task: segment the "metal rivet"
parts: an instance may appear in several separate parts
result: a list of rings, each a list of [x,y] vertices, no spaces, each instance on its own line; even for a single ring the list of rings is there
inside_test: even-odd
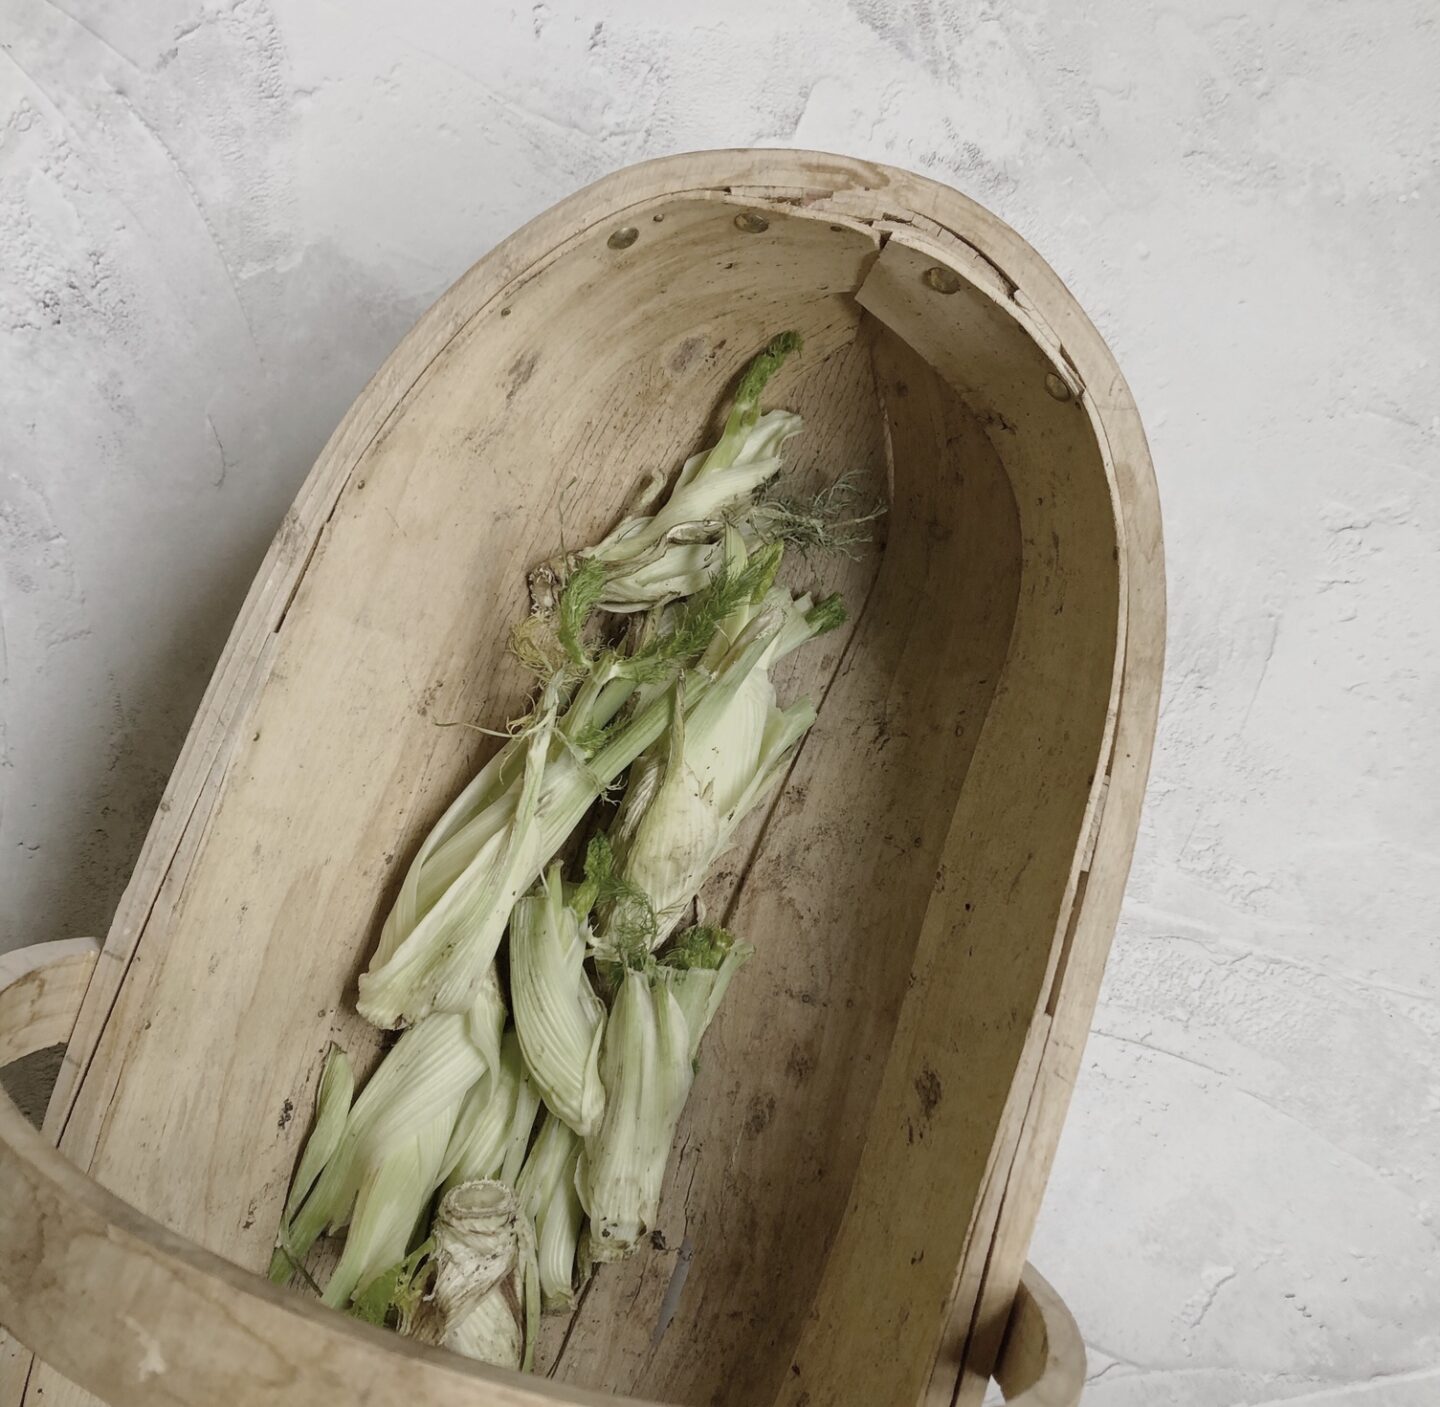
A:
[[[628,226],[615,229],[608,238],[607,242],[609,249],[622,250],[630,247],[638,240],[639,234],[637,228]]]
[[[941,266],[932,266],[926,270],[922,276],[922,280],[928,288],[943,294],[953,294],[961,288],[961,279],[954,270]]]
[[[747,211],[736,215],[734,222],[735,226],[744,233],[762,233],[769,229],[769,221],[763,216],[755,212]]]
[[[1052,370],[1046,373],[1044,385],[1047,391],[1055,400],[1062,402],[1069,401],[1072,397],[1072,390],[1062,378]]]

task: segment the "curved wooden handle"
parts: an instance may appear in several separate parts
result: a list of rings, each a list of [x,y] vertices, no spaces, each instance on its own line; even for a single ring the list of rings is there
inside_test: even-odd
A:
[[[623,1399],[492,1369],[365,1325],[281,1290],[175,1235],[88,1179],[42,1139],[0,1092],[0,1324],[40,1358],[114,1407],[152,1407],[159,1399],[180,1407],[311,1407],[319,1400],[363,1400],[378,1407],[617,1407]],[[42,944],[0,957],[0,1065],[67,1040],[100,950],[92,939]],[[997,1375],[1011,1407],[1076,1407],[1085,1371],[1084,1347],[1067,1308],[1043,1278],[1027,1266],[1012,1315]]]
[[[101,947],[90,937],[29,946],[0,956],[0,1068],[39,1050],[68,1042]]]
[[[1087,1364],[1085,1347],[1076,1322],[1061,1297],[1032,1265],[1027,1264],[1022,1274],[995,1374],[1009,1407],[1077,1407],[1084,1386]]]

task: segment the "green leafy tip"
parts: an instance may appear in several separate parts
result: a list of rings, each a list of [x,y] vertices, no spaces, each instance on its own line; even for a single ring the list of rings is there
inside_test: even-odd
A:
[[[603,596],[607,578],[607,567],[600,558],[587,558],[567,578],[558,606],[557,635],[566,653],[574,664],[583,667],[589,662],[581,636],[586,625]]]
[[[802,348],[803,340],[799,332],[791,330],[776,335],[751,362],[743,374],[735,396],[734,411],[744,425],[753,424],[758,418],[760,397],[766,385],[788,357]]]
[[[807,612],[806,619],[814,636],[821,635],[837,628],[847,620],[847,612],[842,597],[837,593],[824,598]]]
[[[598,906],[608,908],[606,928],[607,946],[613,949],[618,959],[630,965],[649,952],[658,931],[658,920],[653,907],[644,891],[623,876],[608,837],[602,833],[594,836],[588,844],[584,862],[584,881],[574,890],[569,901],[571,909],[582,919]]]
[[[588,759],[601,749],[615,730],[615,723],[603,724],[592,719],[576,727],[567,735],[569,743],[578,751],[582,758]]]
[[[761,601],[773,583],[783,555],[783,543],[773,542],[758,550],[739,571],[721,570],[703,590],[683,602],[678,609],[673,630],[653,638],[625,662],[630,677],[646,683],[663,676],[669,666],[687,667],[702,655],[721,623],[740,606]]]
[[[717,926],[695,925],[680,935],[661,957],[661,964],[682,970],[697,969],[717,970],[734,946],[735,938],[728,930]]]
[[[413,1313],[423,1291],[428,1258],[434,1249],[434,1239],[427,1239],[403,1260],[375,1275],[353,1299],[348,1312],[354,1317],[378,1326],[385,1326],[393,1310],[402,1320]]]
[[[752,604],[760,603],[773,586],[784,554],[784,544],[777,541],[765,545],[752,555],[740,575],[747,576],[751,583],[750,600]]]
[[[583,864],[584,881],[574,889],[569,901],[570,907],[580,919],[587,917],[596,904],[613,893],[618,880],[614,855],[608,837],[603,833],[596,833],[588,843]]]

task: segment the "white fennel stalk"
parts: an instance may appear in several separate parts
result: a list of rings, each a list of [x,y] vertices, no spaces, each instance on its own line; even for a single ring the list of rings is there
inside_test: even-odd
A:
[[[816,714],[807,699],[780,709],[768,672],[775,662],[809,638],[842,622],[843,611],[835,597],[816,605],[776,587],[758,605],[743,601],[721,624],[696,673],[716,671],[702,697],[690,705],[685,696],[688,675],[675,685],[670,732],[635,764],[611,836],[625,882],[646,895],[657,917],[651,947],[659,947],[671,934],[741,822],[781,779]],[[737,533],[726,537],[732,572],[744,567],[745,549]],[[607,922],[601,922],[600,946],[617,946]]]
[[[715,1015],[736,972],[755,952],[751,945],[738,942],[726,930],[699,924],[680,936],[661,958],[657,976],[667,983],[683,1013],[690,1036],[690,1055],[693,1062],[697,1058],[700,1041]]]
[[[450,1139],[469,1090],[499,1063],[500,1030],[506,1014],[493,967],[478,991],[472,1012],[432,1016],[405,1033],[383,1059],[350,1109],[341,1134],[317,1179],[285,1228],[271,1268],[271,1278],[284,1282],[299,1265],[321,1233],[351,1224],[342,1258],[325,1289],[325,1302],[342,1307],[369,1279],[403,1258],[413,1231],[440,1179]]]
[[[686,460],[664,504],[654,512],[634,515],[621,522],[601,543],[581,554],[583,560],[605,564],[604,586],[597,600],[601,609],[621,613],[644,609],[697,592],[721,569],[725,557],[718,541],[728,522],[746,520],[753,511],[755,494],[781,470],[784,443],[801,429],[800,417],[781,409],[761,414],[760,397],[767,383],[802,342],[797,332],[777,335],[745,370],[721,435],[715,446]]]
[[[373,1024],[388,1029],[412,1024],[433,1012],[463,1012],[471,1007],[476,991],[497,951],[511,906],[530,884],[544,859],[538,811],[558,706],[554,695],[546,699],[526,741],[523,775],[508,823],[497,827],[458,876],[392,949],[380,948],[359,980],[358,1011]],[[504,806],[505,796],[490,805]]]
[[[468,1093],[457,1118],[441,1169],[442,1184],[446,1190],[460,1182],[497,1179],[513,1184],[522,1166],[541,1100],[527,1070],[514,1029],[505,1032],[500,1048],[500,1060]]]
[[[577,1255],[584,1214],[575,1182],[582,1141],[565,1122],[549,1112],[545,1118],[516,1186],[521,1209],[533,1224],[538,1261],[538,1271],[543,1309],[554,1310],[574,1307],[577,1295]]]
[[[598,1263],[628,1257],[655,1226],[665,1169],[676,1127],[693,1079],[690,1034],[681,1008],[667,984],[643,969],[625,969],[606,1029],[600,1065],[607,1092],[606,1114],[598,1131],[587,1140],[576,1179],[581,1201],[591,1223],[591,1254]]]
[[[354,1076],[348,1057],[342,1048],[332,1042],[317,1090],[315,1121],[293,1178],[284,1211],[281,1232],[277,1244],[284,1245],[290,1225],[304,1200],[337,1149],[344,1132],[354,1093]]]
[[[559,863],[555,863],[535,891],[517,901],[510,920],[509,947],[512,1008],[520,1045],[532,1079],[549,1109],[582,1136],[594,1131],[604,1110],[604,1090],[597,1067],[606,1011],[585,970],[588,932],[580,916],[566,901]]]

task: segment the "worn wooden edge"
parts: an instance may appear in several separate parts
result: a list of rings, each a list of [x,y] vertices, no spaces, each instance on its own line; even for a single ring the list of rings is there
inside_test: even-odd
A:
[[[1111,489],[1118,541],[1121,588],[1114,693],[1084,831],[1088,838],[1076,859],[1061,940],[1053,950],[1047,992],[1035,1015],[1040,1059],[1017,1066],[1011,1100],[1019,1117],[1005,1116],[959,1270],[952,1322],[945,1332],[925,1401],[978,1407],[997,1360],[1090,1024],[1131,861],[1158,712],[1164,641],[1164,580],[1158,503],[1149,453],[1133,400],[1107,348],[1067,294],[1059,304],[1030,296],[1035,270],[1022,271],[998,245],[985,249],[924,217],[880,222],[894,239],[946,262],[1024,327],[1084,410],[1094,431]]]
[[[1039,1066],[1024,1091],[1026,1106],[1021,1135],[1000,1173],[1002,1185],[979,1297],[971,1310],[954,1398],[955,1407],[977,1407],[995,1370],[1000,1338],[1019,1282],[1077,1078],[1132,863],[1158,719],[1165,647],[1166,593],[1160,508],[1152,463],[1137,408],[1122,375],[1097,332],[1076,307],[1066,352],[1085,378],[1081,394],[1115,485],[1125,608],[1112,745],[1093,808],[1091,838],[1080,861],[1079,881],[1065,942],[1044,1008],[1051,1017]],[[1102,356],[1109,368],[1102,377],[1094,374]]]
[[[91,937],[39,944],[0,954],[0,1068],[37,1052],[68,1042],[100,950],[99,942]],[[30,1354],[0,1327],[0,1404],[15,1402],[23,1395],[30,1368]]]
[[[1018,1285],[995,1375],[1009,1407],[1078,1407],[1083,1389],[1087,1368],[1086,1350],[1076,1322],[1061,1297],[1033,1266],[1026,1265]]]
[[[369,1327],[273,1286],[174,1235],[82,1175],[28,1126],[8,1098],[0,1098],[0,1265],[0,1324],[45,1362],[116,1407],[148,1407],[158,1401],[189,1404],[309,1404],[341,1394],[374,1404],[471,1404],[475,1407],[529,1407],[533,1404],[617,1404],[626,1400],[487,1369]],[[74,1023],[99,949],[93,939],[42,944],[0,956],[0,1047],[10,1060],[57,1043]],[[1026,1269],[1002,1359],[1002,1388],[1017,1407],[1074,1407],[1066,1385],[1084,1372],[1084,1351],[1067,1308],[1038,1274]]]
[[[1104,341],[1053,271],[1013,230],[974,202],[945,186],[893,168],[822,153],[754,150],[711,152],[658,159],[605,177],[537,218],[477,263],[424,316],[366,388],[327,445],[275,539],[220,661],[106,942],[104,965],[91,984],[47,1119],[47,1132],[59,1137],[138,941],[167,877],[173,882],[218,787],[238,718],[263,681],[269,642],[278,631],[353,466],[436,357],[479,311],[585,231],[647,201],[698,194],[789,206],[809,214],[912,229],[945,245],[973,282],[983,281],[998,301],[1009,292],[1010,310],[1072,375],[1062,378],[1081,395],[1105,445],[1121,534],[1127,620],[1111,771],[1095,783],[1097,835],[1091,869],[1108,881],[1077,895],[1076,915],[1047,1005],[1056,1017],[1036,1081],[1073,1082],[1134,843],[1156,717],[1164,630],[1164,584],[1158,504],[1151,462],[1132,397]],[[1000,1212],[1012,1245],[1027,1245],[1040,1195],[1009,1195]],[[988,1266],[984,1295],[1003,1304],[1020,1269],[1006,1263]],[[1031,1101],[1036,1116],[1058,1121],[1043,1139],[1026,1127],[1041,1153],[1057,1139],[1065,1101]]]
[[[315,1402],[351,1400],[408,1407],[552,1407],[556,1404],[615,1404],[619,1399],[490,1369],[366,1325],[274,1286],[177,1237],[78,1172],[3,1099],[0,1107],[0,1256],[0,1324],[42,1361],[113,1407],[151,1407],[158,1402],[208,1407],[223,1401],[237,1407],[312,1407]]]

